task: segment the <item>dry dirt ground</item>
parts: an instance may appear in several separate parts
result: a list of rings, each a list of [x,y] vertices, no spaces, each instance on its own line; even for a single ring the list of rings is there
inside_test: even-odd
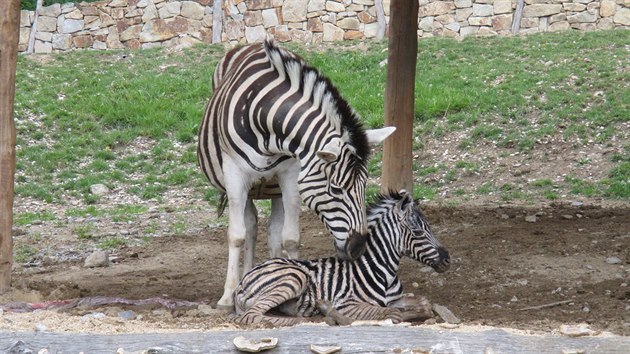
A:
[[[438,183],[440,187],[434,200],[425,204],[424,210],[435,232],[452,254],[452,267],[447,273],[437,274],[407,259],[403,262],[400,272],[406,292],[425,295],[434,303],[445,305],[467,325],[486,325],[547,332],[556,331],[561,324],[589,323],[592,329],[630,336],[630,201],[615,201],[571,195],[563,186],[565,175],[598,182],[609,174],[611,156],[622,151],[628,140],[601,144],[594,142],[540,141],[527,155],[483,142],[464,150],[457,148],[467,132],[453,132],[439,139],[428,139],[415,157],[418,167],[445,166],[440,172],[417,178],[416,184]],[[186,188],[169,190],[160,200],[142,200],[125,192],[124,187],[115,187],[109,195],[100,199],[94,207],[101,211],[127,205],[142,205],[147,211],[118,219],[105,212],[92,217],[67,216],[70,208],[86,208],[82,201],[68,197],[62,205],[17,197],[15,203],[15,213],[51,213],[55,219],[37,221],[14,229],[14,250],[33,250],[23,262],[14,262],[13,291],[0,297],[0,330],[98,332],[102,333],[184,331],[231,327],[228,317],[212,309],[222,294],[227,259],[226,218],[218,219],[198,191]],[[301,256],[311,258],[329,256],[333,252],[332,239],[312,212],[303,210]],[[531,181],[549,179],[558,186],[556,202],[539,196],[505,201],[496,193],[480,194],[475,191],[487,181],[497,186],[510,185],[529,193],[533,187]],[[52,301],[95,297],[111,297],[130,300],[162,299],[162,305],[150,300],[143,305],[109,304],[33,311],[33,305]],[[102,243],[113,239],[124,243],[110,251],[110,266],[102,268],[84,268],[84,259]],[[264,213],[261,213],[257,258],[262,261],[267,256]],[[443,174],[456,169],[456,161],[468,161],[479,166],[475,171],[461,171],[453,178]],[[140,151],[150,149],[151,142],[137,144]],[[560,302],[558,306],[525,309]],[[165,303],[165,299],[192,302]],[[630,129],[625,122],[621,129]]]
[[[450,207],[427,204],[425,212],[436,234],[451,252],[453,266],[447,273],[437,274],[408,259],[403,262],[400,272],[406,291],[427,296],[432,302],[445,305],[467,324],[477,324],[547,332],[557,330],[560,324],[589,323],[591,328],[630,336],[630,208],[567,204],[552,204],[534,209],[522,207],[466,206]],[[202,304],[214,305],[221,295],[227,258],[225,227],[222,223],[207,226],[212,216],[202,202],[182,213],[168,208],[148,213],[146,219],[131,223],[109,223],[109,232],[136,235],[148,219],[167,224],[185,218],[188,224],[184,234],[162,236],[127,244],[111,254],[113,262],[106,268],[83,268],[83,258],[92,250],[82,241],[63,234],[65,229],[49,221],[27,226],[15,236],[16,246],[29,241],[28,234],[39,233],[40,254],[50,254],[27,264],[16,264],[14,268],[14,291],[1,297],[0,304],[4,304],[4,313],[0,318],[0,330],[86,331],[107,333],[193,330],[232,326],[226,316]],[[158,304],[132,305],[112,304],[21,313],[7,303],[19,301],[31,303],[100,296],[134,299],[160,298],[195,302],[169,308]],[[311,211],[303,211],[301,220],[302,236],[301,256],[311,258],[331,255],[332,240]],[[257,256],[262,260],[267,253],[264,225],[259,233]],[[528,307],[548,304],[571,300],[555,307],[523,310]]]

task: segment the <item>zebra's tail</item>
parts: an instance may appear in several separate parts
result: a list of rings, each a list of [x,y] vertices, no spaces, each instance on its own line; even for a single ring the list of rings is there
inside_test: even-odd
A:
[[[220,217],[222,216],[228,203],[228,199],[226,193],[221,193],[217,210],[217,216]]]

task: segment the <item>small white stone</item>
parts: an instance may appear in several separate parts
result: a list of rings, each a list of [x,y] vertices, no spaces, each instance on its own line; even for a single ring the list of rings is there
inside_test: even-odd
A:
[[[246,352],[258,352],[275,348],[278,343],[278,339],[272,337],[266,338],[262,338],[258,340],[246,338],[242,336],[237,336],[239,337],[234,338],[233,343],[238,350]]]
[[[618,257],[614,256],[606,258],[606,262],[609,264],[620,264],[623,262]]]
[[[588,324],[580,324],[575,326],[565,325],[560,325],[560,332],[564,335],[571,337],[576,337],[599,334],[598,332],[590,329]]]
[[[95,251],[86,258],[84,263],[84,267],[88,268],[99,267],[105,267],[109,265],[109,260],[108,255],[106,252],[102,251]]]
[[[328,346],[311,344],[310,346],[310,350],[314,353],[319,354],[330,354],[339,352],[343,348],[340,346]]]

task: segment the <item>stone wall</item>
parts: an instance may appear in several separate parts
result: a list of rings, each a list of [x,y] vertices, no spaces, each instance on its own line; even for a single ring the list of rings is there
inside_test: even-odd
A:
[[[386,25],[389,20],[389,0],[223,0],[222,16],[213,16],[213,0],[182,1],[164,0],[113,0],[102,2],[54,5],[41,8],[36,16],[33,11],[21,11],[19,51],[27,50],[33,26],[36,30],[31,41],[34,52],[62,51],[79,48],[99,49],[118,48],[146,48],[158,46],[184,46],[201,42],[212,43],[213,29],[221,27],[221,42],[248,43],[263,40],[268,32],[279,42],[295,41],[307,43],[381,37],[386,31]],[[418,37],[440,36],[461,37],[472,35],[506,35],[511,33],[518,0],[419,0]],[[518,33],[525,34],[550,31],[575,30],[589,31],[599,29],[630,28],[630,0],[525,0]]]

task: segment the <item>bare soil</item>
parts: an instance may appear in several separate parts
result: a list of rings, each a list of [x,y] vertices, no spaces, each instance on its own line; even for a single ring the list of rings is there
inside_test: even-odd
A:
[[[496,326],[538,331],[554,331],[562,324],[589,323],[592,329],[630,336],[630,208],[585,205],[557,204],[535,209],[522,207],[466,206],[451,207],[427,205],[425,211],[434,231],[451,252],[453,265],[447,273],[438,274],[409,259],[404,260],[400,271],[406,291],[427,296],[432,302],[445,305],[467,324]],[[53,223],[28,226],[33,229],[40,228],[40,246],[57,255],[56,259],[14,266],[15,291],[0,297],[0,303],[19,301],[34,303],[54,300],[103,296],[131,299],[164,298],[214,305],[221,295],[227,258],[225,226],[204,224],[213,216],[201,206],[185,212],[190,225],[184,235],[155,237],[149,241],[124,246],[110,256],[115,261],[105,268],[83,268],[83,258],[91,249],[75,239],[56,237]],[[138,306],[112,304],[93,307],[78,307],[22,314],[6,309],[0,321],[0,329],[25,330],[121,332],[200,330],[232,326],[227,316],[203,306],[179,306],[169,309],[157,304]],[[301,256],[311,258],[331,255],[332,240],[313,213],[304,210],[301,221],[302,235]],[[259,233],[257,256],[261,261],[267,254],[264,225]],[[175,211],[157,212],[148,219],[177,220],[182,217]],[[527,307],[550,304],[565,300],[571,301],[553,307],[522,310]],[[122,318],[119,312],[133,310],[132,320]],[[27,236],[16,236],[16,243],[28,242]],[[61,257],[74,251],[75,257]],[[133,225],[128,228],[133,235]]]

